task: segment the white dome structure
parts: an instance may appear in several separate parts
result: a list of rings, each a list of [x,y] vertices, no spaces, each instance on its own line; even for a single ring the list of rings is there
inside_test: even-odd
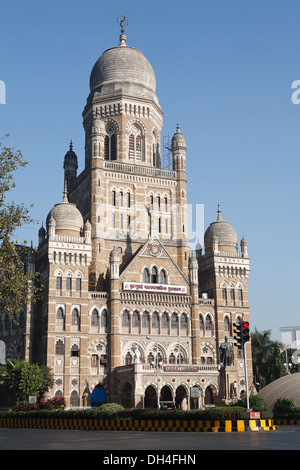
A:
[[[278,398],[284,398],[291,399],[300,407],[300,373],[293,373],[280,378],[272,382],[259,391],[258,394],[260,396],[264,399],[267,406],[273,408],[274,404]]]

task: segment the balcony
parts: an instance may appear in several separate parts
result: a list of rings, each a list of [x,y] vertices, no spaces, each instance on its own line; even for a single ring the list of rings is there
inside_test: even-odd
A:
[[[176,177],[176,171],[145,166],[118,162],[105,161],[105,169],[119,172],[132,174],[139,175],[144,175],[146,176],[157,177],[175,179]]]

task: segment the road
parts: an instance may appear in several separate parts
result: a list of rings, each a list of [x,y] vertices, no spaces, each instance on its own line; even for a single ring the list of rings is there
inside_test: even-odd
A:
[[[122,452],[130,451],[130,455],[147,456],[152,450],[161,451],[165,454],[169,451],[190,455],[199,450],[300,450],[300,426],[279,426],[277,431],[242,432],[224,433],[188,433],[150,432],[96,431],[37,429],[0,429],[0,451],[29,450],[90,450],[103,451],[99,455],[100,461],[104,451],[118,451],[114,455],[122,455]]]

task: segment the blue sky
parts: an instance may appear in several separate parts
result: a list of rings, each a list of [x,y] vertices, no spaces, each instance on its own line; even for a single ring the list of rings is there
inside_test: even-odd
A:
[[[204,204],[205,227],[215,220],[218,200],[221,204],[223,219],[232,223],[240,240],[244,234],[248,242],[251,272],[249,280],[251,327],[260,330],[271,329],[273,339],[280,339],[279,326],[299,326],[300,294],[299,283],[299,166],[300,106],[292,103],[292,82],[300,79],[300,31],[299,24],[300,4],[299,0],[250,0],[213,0],[159,1],[145,2],[133,0],[106,2],[99,0],[54,0],[50,2],[27,0],[1,0],[0,57],[0,79],[6,83],[6,104],[0,104],[0,135],[11,134],[6,144],[21,149],[29,165],[17,173],[17,186],[10,199],[34,206],[30,212],[39,225],[24,227],[18,234],[18,240],[26,239],[37,245],[37,230],[54,204],[61,201],[63,186],[63,159],[72,138],[79,161],[79,172],[84,168],[84,135],[81,116],[89,93],[89,78],[93,65],[104,50],[118,44],[120,31],[116,19],[123,11],[129,23],[126,28],[127,44],[141,50],[153,66],[157,81],[157,92],[164,114],[163,136],[173,136],[178,120],[187,142],[188,202],[194,206]]]

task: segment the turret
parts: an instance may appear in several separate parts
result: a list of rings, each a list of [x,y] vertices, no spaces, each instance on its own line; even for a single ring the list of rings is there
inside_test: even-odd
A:
[[[186,142],[184,137],[180,130],[180,127],[178,122],[176,132],[174,135],[172,139],[172,145],[171,147],[173,159],[173,169],[176,170],[186,171]]]
[[[66,154],[64,158],[64,176],[66,184],[68,190],[77,177],[78,161],[76,153],[73,151],[73,147],[72,140],[70,142],[69,150]]]

